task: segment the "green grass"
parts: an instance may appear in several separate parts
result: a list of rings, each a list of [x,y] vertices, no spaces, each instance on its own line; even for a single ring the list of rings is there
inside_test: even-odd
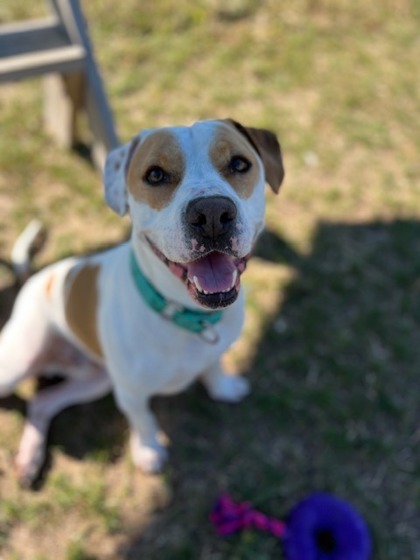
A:
[[[280,197],[267,193],[267,229],[244,278],[248,299],[245,333],[227,357],[228,365],[248,374],[254,391],[244,404],[233,407],[213,403],[196,386],[177,398],[157,399],[153,406],[170,440],[170,462],[163,476],[147,477],[135,471],[129,460],[126,423],[110,398],[61,413],[52,426],[50,467],[38,492],[23,492],[14,481],[12,461],[22,420],[22,405],[0,406],[0,556],[12,559],[55,558],[62,559],[236,560],[282,558],[279,544],[268,536],[246,533],[224,541],[216,536],[207,519],[219,491],[228,490],[239,500],[249,500],[272,516],[281,517],[299,500],[314,490],[327,490],[350,501],[366,518],[375,540],[375,560],[420,557],[420,461],[418,372],[420,365],[420,186],[418,109],[420,105],[418,64],[420,11],[418,1],[306,0],[284,3],[267,0],[210,0],[170,2],[93,0],[82,2],[121,138],[126,141],[140,129],[215,117],[231,117],[250,126],[269,127],[277,133],[283,146],[287,176]],[[124,237],[128,225],[104,207],[99,174],[83,159],[56,147],[42,130],[42,89],[40,80],[0,86],[0,254],[6,256],[18,232],[35,216],[49,227],[50,239],[38,265]],[[4,0],[0,9],[0,23],[45,14],[44,2],[21,3]],[[0,291],[0,310],[4,316],[10,293]],[[0,290],[7,286],[11,277],[2,271]]]

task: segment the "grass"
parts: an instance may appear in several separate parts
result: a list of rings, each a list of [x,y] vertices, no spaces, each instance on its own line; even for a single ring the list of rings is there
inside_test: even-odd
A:
[[[220,540],[209,526],[208,513],[219,492],[225,490],[280,518],[300,499],[313,490],[328,490],[352,502],[367,519],[375,541],[375,560],[420,557],[420,467],[418,395],[420,300],[420,214],[418,109],[419,105],[418,50],[419,5],[417,1],[298,0],[290,4],[254,0],[178,2],[176,11],[168,0],[137,2],[128,0],[117,7],[109,0],[82,2],[121,138],[125,141],[140,129],[213,117],[231,117],[251,126],[270,127],[280,136],[288,175],[279,198],[267,193],[267,227],[244,279],[248,302],[245,333],[226,358],[228,365],[249,375],[254,391],[244,404],[232,408],[210,402],[198,386],[177,397],[156,400],[154,407],[171,443],[171,460],[163,476],[147,477],[135,471],[129,461],[126,423],[110,398],[63,412],[52,426],[50,467],[39,492],[22,492],[14,482],[12,461],[23,419],[23,402],[17,398],[0,405],[0,556],[9,559],[65,559],[236,560],[281,558],[281,550],[276,540],[252,532]],[[122,238],[128,225],[104,207],[99,176],[84,159],[56,148],[42,130],[42,88],[39,80],[2,85],[0,89],[0,255],[6,256],[18,232],[33,216],[43,220],[50,230],[50,240],[38,264]],[[4,0],[0,9],[0,23],[45,14],[44,2],[20,3]],[[4,320],[10,297],[10,276],[1,270],[0,310]]]

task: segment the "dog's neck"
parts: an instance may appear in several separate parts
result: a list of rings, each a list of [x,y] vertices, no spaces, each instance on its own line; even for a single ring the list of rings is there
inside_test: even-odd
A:
[[[196,310],[203,311],[203,308],[194,301],[189,294],[187,289],[180,279],[175,276],[153,251],[145,240],[141,239],[133,232],[131,236],[131,247],[142,271],[144,275],[157,291],[169,302],[173,302],[185,307]]]

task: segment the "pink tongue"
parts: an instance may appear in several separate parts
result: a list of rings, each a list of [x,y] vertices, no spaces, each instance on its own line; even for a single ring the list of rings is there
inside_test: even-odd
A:
[[[188,279],[192,282],[195,275],[202,289],[210,293],[227,291],[231,288],[235,266],[232,259],[228,256],[222,253],[214,252],[206,256],[192,262],[187,265],[188,275]]]

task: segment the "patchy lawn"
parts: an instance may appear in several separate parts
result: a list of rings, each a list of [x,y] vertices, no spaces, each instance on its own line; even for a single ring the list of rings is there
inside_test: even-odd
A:
[[[418,67],[420,10],[417,1],[306,0],[284,3],[267,0],[201,0],[197,2],[158,0],[151,2],[82,1],[121,137],[126,142],[138,129],[214,117],[231,117],[245,124],[271,128],[280,136],[288,175],[279,198],[267,192],[267,227],[244,279],[249,302],[245,333],[227,357],[227,363],[250,377],[253,394],[239,406],[215,405],[198,386],[174,398],[158,398],[153,405],[171,443],[171,460],[163,476],[149,477],[135,471],[129,460],[126,422],[111,397],[61,413],[52,425],[49,463],[38,492],[21,491],[15,483],[12,467],[31,383],[23,385],[15,397],[0,401],[0,559],[25,560],[149,559],[154,560],[240,560],[282,558],[279,544],[269,536],[247,533],[224,541],[216,536],[208,521],[208,513],[219,492],[226,490],[279,518],[312,490],[327,490],[350,501],[365,515],[375,539],[375,560],[396,560],[420,557],[420,421],[419,405],[420,337],[420,132],[419,128],[420,86]],[[99,176],[86,160],[57,148],[42,131],[42,88],[39,80],[0,86],[0,256],[7,256],[16,235],[35,216],[49,226],[50,240],[37,265],[123,238],[129,225],[104,207]],[[1,2],[0,23],[45,14],[43,2]],[[0,315],[3,323],[14,295],[9,274],[0,268]]]

